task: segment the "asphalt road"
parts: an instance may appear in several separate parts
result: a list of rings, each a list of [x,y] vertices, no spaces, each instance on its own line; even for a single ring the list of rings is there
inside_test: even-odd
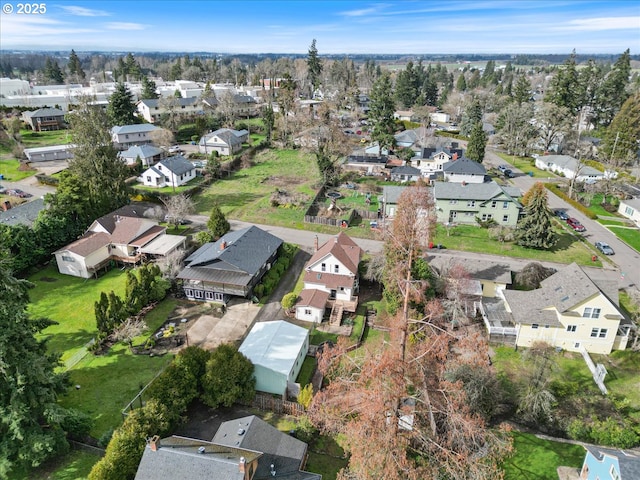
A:
[[[609,244],[615,251],[615,255],[607,257],[598,253],[603,259],[604,269],[616,269],[618,277],[620,288],[640,288],[640,254],[619,239],[611,232],[599,223],[589,218],[566,203],[563,199],[548,191],[548,204],[551,209],[565,209],[570,216],[578,219],[586,228],[586,232],[574,234],[584,236],[592,245],[597,241],[603,241]],[[508,181],[525,192],[530,189],[539,179],[530,177],[514,167],[510,167],[516,176]],[[484,161],[485,166],[496,166],[507,163],[488,148]]]

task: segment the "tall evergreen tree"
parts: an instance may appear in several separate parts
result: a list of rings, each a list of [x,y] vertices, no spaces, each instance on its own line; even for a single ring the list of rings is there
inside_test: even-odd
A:
[[[316,45],[316,39],[313,39],[308,51],[307,64],[310,84],[311,90],[311,96],[313,96],[313,92],[320,86],[321,82],[322,64],[318,56],[318,51]]]
[[[605,159],[616,165],[630,165],[637,158],[638,146],[638,142],[640,142],[640,92],[632,96],[626,101],[609,126],[606,130],[602,148]]]
[[[231,228],[229,223],[219,206],[220,205],[215,204],[212,209],[209,219],[207,223],[207,227],[212,236],[213,240],[216,241],[228,232]]]
[[[574,114],[578,112],[582,105],[582,101],[580,93],[580,87],[576,63],[576,54],[574,50],[568,59],[565,61],[563,66],[553,78],[546,96],[545,101],[567,108]]]
[[[482,122],[482,118],[483,114],[482,107],[478,98],[474,98],[466,107],[464,111],[462,116],[462,120],[460,126],[460,133],[465,136],[470,136],[473,128],[478,122]]]
[[[483,161],[485,154],[485,150],[487,141],[487,137],[483,129],[482,122],[477,122],[471,132],[470,138],[467,146],[466,157],[479,163]]]
[[[516,238],[517,244],[527,248],[538,249],[548,249],[553,247],[557,242],[557,237],[552,227],[551,216],[548,206],[547,194],[544,185],[540,182],[536,182],[526,194],[523,199],[524,209],[524,217],[518,222],[516,230]]]
[[[55,84],[60,84],[64,83],[64,78],[63,73],[59,66],[58,62],[54,60],[49,57],[47,57],[45,61],[44,74],[45,79],[50,81]]]
[[[55,372],[60,360],[48,352],[45,341],[36,339],[36,335],[53,323],[45,319],[31,320],[27,314],[28,292],[31,284],[24,280],[16,279],[9,270],[7,253],[0,250],[0,478],[7,478],[10,471],[15,467],[36,467],[48,459],[66,452],[68,445],[61,425],[65,411],[57,404],[57,396],[65,390],[64,377]]]
[[[396,102],[405,108],[410,108],[415,104],[418,93],[417,77],[413,67],[413,62],[409,61],[406,66],[406,68],[398,73],[395,85],[395,96]]]
[[[129,125],[137,123],[134,113],[136,112],[136,106],[133,99],[133,96],[124,83],[118,82],[116,86],[115,90],[109,99],[109,103],[107,107],[107,112],[110,121],[113,126],[119,125],[117,126]]]
[[[142,81],[142,86],[141,99],[158,99],[158,95],[156,91],[157,86],[154,81],[150,79],[146,76],[143,76]]]
[[[628,48],[618,59],[613,66],[611,70],[605,77],[600,89],[598,97],[600,101],[596,106],[596,125],[609,125],[629,95],[626,89],[629,83],[629,78],[631,73],[630,56],[630,51]]]
[[[394,136],[395,130],[395,123],[394,119],[395,105],[393,98],[393,91],[390,77],[388,72],[384,72],[374,83],[370,95],[370,103],[369,120],[371,128],[371,136],[372,140],[377,141],[381,149],[385,148],[389,149],[393,147],[395,142]]]
[[[467,90],[467,85],[465,77],[464,72],[460,74],[456,83],[456,90],[460,92],[463,92]]]
[[[529,103],[531,100],[531,86],[529,81],[526,77],[526,75],[519,76],[513,89],[513,97],[515,101],[518,105],[525,103]]]
[[[81,62],[80,62],[79,58],[72,48],[69,58],[68,66],[70,75],[78,81],[83,81],[86,77],[85,73],[81,66]]]

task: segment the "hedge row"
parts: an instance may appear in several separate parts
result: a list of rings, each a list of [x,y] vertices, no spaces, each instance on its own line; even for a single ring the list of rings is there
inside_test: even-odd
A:
[[[557,184],[551,183],[545,183],[544,185],[547,189],[561,198],[574,207],[589,218],[594,220],[599,217],[590,210],[590,209],[579,202],[569,197]]]

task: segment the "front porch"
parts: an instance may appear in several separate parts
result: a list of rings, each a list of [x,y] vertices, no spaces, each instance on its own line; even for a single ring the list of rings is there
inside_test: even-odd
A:
[[[515,345],[517,337],[517,329],[513,321],[510,313],[506,311],[503,300],[496,298],[484,298],[483,300],[474,302],[474,309],[481,314],[486,328],[489,335],[490,340],[511,345]]]

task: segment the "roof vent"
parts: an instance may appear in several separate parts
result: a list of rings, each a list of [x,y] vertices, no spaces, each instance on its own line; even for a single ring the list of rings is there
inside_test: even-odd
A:
[[[243,428],[239,428],[237,432],[238,435],[241,436],[245,433],[245,430]]]
[[[204,446],[200,446],[198,449],[198,453],[200,454],[204,454],[205,452],[205,448]]]

